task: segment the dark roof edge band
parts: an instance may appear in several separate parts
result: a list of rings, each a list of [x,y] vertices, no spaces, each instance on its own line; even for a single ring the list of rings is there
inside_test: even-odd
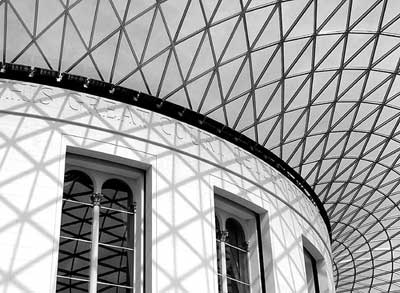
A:
[[[54,70],[44,69],[24,65],[5,63],[0,63],[0,78],[10,79],[35,83],[67,89],[103,97],[149,110],[189,124],[219,137],[247,151],[276,169],[284,175],[300,189],[305,193],[307,197],[318,209],[328,230],[331,241],[332,237],[330,222],[326,210],[316,194],[305,180],[285,162],[270,151],[246,136],[220,123],[201,114],[159,98],[130,89],[115,85],[105,82],[67,73],[60,73]]]

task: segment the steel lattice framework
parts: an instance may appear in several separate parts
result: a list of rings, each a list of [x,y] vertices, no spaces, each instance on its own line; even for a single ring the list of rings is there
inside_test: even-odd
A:
[[[141,91],[198,112],[244,134],[280,157],[306,179],[324,204],[330,218],[333,232],[333,251],[337,292],[387,292],[400,290],[400,226],[398,222],[400,194],[400,75],[400,0],[311,0],[276,1],[248,0],[129,1],[106,0],[38,0],[34,1],[0,0],[0,49],[2,62],[22,64],[76,74]]]

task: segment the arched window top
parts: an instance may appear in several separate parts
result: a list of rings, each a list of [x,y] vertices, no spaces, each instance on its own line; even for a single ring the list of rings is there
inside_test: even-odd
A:
[[[91,202],[90,197],[94,191],[93,186],[93,182],[89,176],[85,173],[81,171],[77,170],[71,170],[66,172],[64,176],[64,180],[63,197],[66,199],[73,200],[81,202],[89,203]]]
[[[131,211],[133,209],[133,205],[134,201],[133,201],[131,188],[123,181],[119,179],[109,179],[103,184],[102,189],[103,198],[101,202],[102,207],[105,207],[117,209],[122,209],[127,211]]]
[[[232,218],[228,218],[226,221],[226,229],[228,232],[228,237],[227,241],[228,243],[237,247],[245,248],[246,246],[246,241],[244,232],[242,227],[240,223],[236,220]]]
[[[220,224],[218,217],[216,215],[215,219],[215,223],[216,231],[218,233],[221,231]]]

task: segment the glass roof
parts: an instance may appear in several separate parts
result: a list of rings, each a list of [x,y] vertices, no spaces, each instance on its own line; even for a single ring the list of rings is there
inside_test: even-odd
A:
[[[337,292],[384,292],[400,290],[400,225],[398,221],[400,194],[399,180],[400,132],[400,75],[400,0],[294,0],[290,1],[230,0],[101,1],[73,0],[0,1],[0,56],[2,62],[17,63],[72,73],[138,90],[183,106],[208,116],[246,135],[276,154],[303,176],[321,199],[330,217],[333,231],[333,246],[334,268]]]

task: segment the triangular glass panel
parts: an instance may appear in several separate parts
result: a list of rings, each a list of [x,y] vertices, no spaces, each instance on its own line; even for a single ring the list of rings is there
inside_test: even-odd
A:
[[[42,50],[47,59],[51,66],[51,69],[59,71],[58,64],[61,45],[61,42],[54,42],[54,40],[58,38],[62,35],[63,23],[62,18],[56,22],[43,34],[37,39],[37,43]],[[1,26],[0,29],[1,31]]]
[[[231,40],[230,41],[222,59],[223,60],[228,60],[238,56],[239,55],[247,54],[247,50],[248,50],[245,30],[244,28],[243,19],[242,19],[236,28],[236,29]]]
[[[171,56],[170,57],[169,64],[165,65],[167,66],[167,70],[165,74],[164,79],[161,85],[161,89],[159,89],[160,93],[160,97],[162,98],[168,95],[173,91],[177,89],[182,83],[182,79],[180,70],[179,70],[177,62],[175,58],[175,55],[171,52],[170,51]],[[185,100],[185,104],[187,105],[187,103]]]
[[[286,138],[293,139],[300,138],[303,136],[306,129],[306,116],[303,109],[299,110],[293,111],[289,111],[285,112],[283,120],[284,129],[283,130],[283,135],[284,139],[288,139]]]
[[[183,21],[182,28],[179,33],[179,39],[181,39],[196,32],[204,30],[206,24],[199,1],[189,1],[190,5],[186,13],[181,16],[185,19]]]
[[[94,23],[94,18],[96,7],[91,1],[79,1],[79,3],[69,10],[72,20],[70,18],[69,20],[73,21],[77,26],[80,33],[85,41],[85,45],[89,46],[90,40],[91,35]],[[113,11],[110,6],[110,12],[112,15]],[[96,25],[101,19],[97,19]]]
[[[202,107],[201,112],[204,113],[208,114],[209,111],[213,111],[217,108],[221,107],[222,94],[221,94],[216,75],[215,75],[210,85],[209,86],[208,91],[204,92],[204,101]]]
[[[10,10],[14,13],[19,16],[19,21],[24,24],[32,35],[34,30],[34,25],[36,5],[39,3],[36,1],[13,1],[9,3],[8,4],[8,8],[9,12]],[[13,23],[12,21],[11,24]]]
[[[354,66],[359,67],[363,66],[367,68],[369,60],[370,60],[374,42],[370,40],[372,39],[370,35],[350,34],[347,40],[346,53],[345,62],[347,66],[351,67]],[[359,52],[360,49],[367,43],[369,44]]]
[[[141,59],[148,34],[150,30],[150,26],[152,19],[154,15],[154,10],[152,10],[137,18],[132,22],[125,26],[126,31],[129,37],[130,41],[139,60]]]
[[[311,130],[311,133],[323,133],[328,131],[329,123],[331,116],[332,107],[329,107],[332,105],[326,104],[322,104],[320,105],[312,105],[310,108],[309,113],[308,130]]]
[[[194,57],[201,40],[202,34],[197,34],[183,41],[176,44],[175,46],[175,50],[178,56],[179,63],[181,67],[183,73],[185,77],[188,77],[188,71],[190,67],[194,61]]]
[[[260,144],[263,144],[267,137],[269,137],[271,132],[274,128],[276,124],[277,119],[278,119],[277,117],[273,117],[273,118],[266,120],[258,125],[259,131],[259,140]]]
[[[247,95],[227,102],[226,105],[227,114],[228,118],[229,126],[234,128],[235,130],[237,125],[237,121],[241,119],[247,120],[247,123],[245,123],[245,127],[246,126],[253,123],[254,121],[254,117],[252,112],[252,108],[251,97],[250,99]],[[249,109],[246,114],[245,108],[249,107]],[[246,115],[247,113],[247,118],[242,115]]]
[[[240,130],[241,130],[255,123],[254,118],[255,120],[253,100],[255,98],[252,96],[249,98],[246,94],[246,98],[243,104],[244,110],[240,117],[238,117],[239,121],[234,121],[234,123],[237,123],[236,128]],[[247,103],[246,105],[244,104]]]
[[[311,53],[312,45],[311,47],[308,38],[303,38],[305,39],[296,40],[284,43],[284,54],[285,72],[287,75],[290,69],[290,74],[295,74],[296,72],[293,71],[293,68],[296,64],[298,69],[297,73],[312,69],[311,68]],[[300,57],[299,55],[307,45],[307,48]],[[308,55],[309,60],[301,60],[306,57],[307,57]],[[297,60],[295,59],[300,58]],[[294,64],[292,63],[297,62]]]
[[[48,60],[46,56],[45,55],[46,59],[44,59],[43,55],[40,53],[35,43],[33,43],[24,53],[18,60],[18,63],[25,64],[27,64],[41,68],[49,68],[48,64]]]
[[[250,77],[249,60],[247,58],[247,61],[242,68],[242,69],[238,74],[237,79],[235,76],[235,80],[233,80],[232,86],[232,90],[225,94],[232,98],[234,97],[245,94],[245,93],[249,93],[252,87],[250,79]]]
[[[221,1],[218,9],[216,14],[214,18],[214,22],[218,21],[219,20],[224,19],[240,13],[242,9],[241,10],[240,2],[238,1]]]
[[[326,36],[317,38],[315,63],[316,63],[315,67],[321,69],[325,68],[329,69],[336,68],[340,67],[340,64],[342,59],[343,49],[343,45],[344,43],[342,39],[336,46],[336,42],[341,38],[337,36]]]
[[[242,133],[242,134],[255,141],[257,141],[255,127],[252,127],[250,128]]]
[[[191,106],[188,102],[188,99],[184,89],[183,88],[175,92],[170,96],[168,97],[168,101],[173,103],[184,107],[188,109],[192,110]],[[162,95],[161,97],[163,97]]]
[[[257,80],[259,80],[259,85],[262,85],[266,83],[270,83],[270,82],[279,80],[282,76],[281,50],[282,51],[280,48],[276,47],[274,51],[275,55],[271,56],[272,60],[267,60],[266,65],[268,65],[268,67],[267,68],[263,68],[262,76],[257,77]],[[275,52],[276,49],[276,54]]]
[[[251,42],[251,46],[255,48],[265,47],[267,45],[276,44],[280,39],[280,29],[279,16],[278,9],[274,10],[276,11],[271,11],[273,14],[270,20],[266,26],[263,31],[257,32],[256,38],[252,44]],[[266,22],[267,19],[268,21],[269,13],[267,16],[267,13],[264,18]]]
[[[191,104],[194,110],[198,111],[199,104],[202,98],[206,88],[209,82],[212,73],[208,73],[200,78],[191,82],[186,85],[187,91],[188,89],[189,96],[191,100]]]
[[[346,132],[353,125],[352,123],[354,118],[355,112],[356,114],[355,109],[351,103],[337,103],[335,108],[334,111],[334,115],[332,123],[332,129],[336,131],[341,131]]]
[[[160,11],[163,15],[165,17],[168,29],[172,39],[175,39],[176,34],[180,32],[177,32],[179,25],[179,24],[184,16],[184,13],[186,6],[181,4],[183,3],[179,0],[170,0],[168,1],[162,2],[160,6]],[[186,5],[190,5],[190,1],[188,1]],[[182,26],[179,28],[182,29]]]
[[[291,78],[286,79],[284,84],[285,88],[285,101],[284,106],[286,110],[290,110],[294,109],[303,108],[308,105],[309,97],[309,80],[306,82],[307,76],[305,75],[301,76],[298,76]]]
[[[358,111],[356,119],[354,124],[355,128],[354,130],[362,131],[364,132],[368,132],[372,130],[370,129],[373,129],[376,118],[379,113],[379,108],[377,105],[366,103],[361,103],[358,109]]]
[[[151,1],[132,1],[129,7],[129,10],[127,15],[127,19],[130,20],[133,18],[137,18],[138,16],[142,15],[151,11],[153,11],[149,13],[153,14],[154,9],[158,3],[154,0],[149,0]]]
[[[200,51],[195,61],[191,74],[191,78],[192,78],[204,72],[213,68],[214,66],[214,61],[212,55],[211,47],[208,38],[206,37],[201,45]]]
[[[383,7],[382,2],[377,5],[365,16],[363,18],[353,29],[355,30],[372,31],[377,31],[380,18],[382,13],[383,13],[382,8]],[[355,1],[353,4],[351,18],[351,25],[356,21],[358,22],[359,18],[376,3],[379,1],[373,0],[369,0],[365,1],[363,0],[361,1]]]
[[[144,56],[143,60],[147,60],[151,58],[160,54],[163,50],[171,45],[166,28],[161,15],[160,11],[157,11],[157,14],[155,18],[154,22],[152,22],[152,26],[149,27],[150,35],[148,40],[147,47],[146,44],[143,52]]]
[[[283,13],[283,21],[284,31],[287,35],[287,30],[297,18],[297,20],[297,22],[288,34],[287,39],[288,39],[300,36],[304,36],[309,34],[313,32],[314,22],[314,1],[305,0],[307,1],[296,1],[296,6],[299,5],[297,13],[290,5],[288,12],[287,8]],[[299,19],[298,18],[303,10],[307,5],[308,7],[306,11],[305,11]],[[288,15],[291,18],[287,24],[284,23],[288,20]],[[294,4],[294,2],[283,2],[288,3]],[[282,3],[283,7],[286,5]]]
[[[123,81],[120,85],[125,87],[130,88],[143,93],[150,94],[152,93],[150,92],[149,92],[146,86],[146,84],[143,78],[144,78],[141,72],[137,71],[131,76],[127,79]]]
[[[288,31],[292,26],[297,25],[295,22],[298,17],[304,8],[308,5],[310,1],[308,0],[299,0],[297,1],[290,1],[286,2],[286,1],[281,3],[282,17],[283,34],[286,35]],[[312,25],[312,20],[311,23]]]
[[[119,29],[120,24],[116,15],[109,1],[100,1],[99,4],[97,19],[94,30],[94,37],[93,46],[101,42],[110,37],[114,34],[118,34],[119,32],[118,27]],[[108,21],[100,21],[105,19]]]
[[[207,113],[207,117],[214,119],[214,120],[226,125],[226,119],[225,121],[226,114],[225,116],[224,108],[221,106],[212,112],[208,114]]]
[[[88,53],[85,45],[77,33],[71,22],[67,18],[65,33],[64,45],[63,52],[63,56],[68,56],[68,59],[63,57],[63,62],[70,62],[70,64],[62,64],[61,71],[65,71],[68,69],[72,69],[78,65],[71,63],[85,56],[83,59],[89,58],[89,56],[84,54]],[[92,71],[91,67],[93,67],[93,63],[92,65],[86,64],[87,70],[77,74],[84,75],[84,72]],[[96,74],[96,78],[98,78],[98,74]]]
[[[282,105],[281,86],[277,89],[275,88],[279,85],[274,84],[264,88],[260,92],[260,88],[256,91],[257,117],[259,120],[266,119],[270,117],[281,113],[282,109]],[[259,111],[257,110],[262,109]]]
[[[334,1],[327,1],[323,3],[317,3],[321,6],[326,6],[321,9],[330,12],[322,14],[327,15],[323,18],[318,17],[319,20],[318,25],[318,29],[321,29],[321,26],[324,24],[322,28],[322,32],[335,31],[344,31],[346,27],[346,23],[348,16],[349,8],[349,2],[338,1],[336,0]],[[332,16],[331,13],[335,13]],[[333,2],[329,4],[328,2]],[[325,23],[326,19],[328,21]]]
[[[209,32],[211,36],[213,45],[214,52],[216,56],[216,58],[218,61],[220,57],[222,52],[224,51],[228,41],[235,27],[236,21],[237,23],[238,19],[236,16],[235,18],[233,18],[213,26],[210,28]],[[208,39],[208,35],[207,33],[207,37]]]
[[[120,49],[118,53],[116,52],[118,40],[118,35],[114,35],[93,51],[92,56],[103,77],[105,81],[112,83],[116,82],[111,76],[112,67],[113,67],[114,58],[104,58],[104,56],[115,56],[117,53],[117,60],[123,56],[119,56]],[[131,66],[135,64],[135,63],[129,65]],[[127,62],[127,60],[124,61]],[[114,70],[115,73],[115,67]]]
[[[22,51],[29,43],[32,39],[19,20],[12,9],[8,8],[7,21],[13,24],[12,26],[8,25],[7,28],[6,52],[7,60],[5,61],[12,62],[17,62],[18,64],[18,59],[23,52]],[[34,63],[30,62],[26,64],[29,65]],[[4,6],[5,4],[1,5]]]
[[[270,47],[260,50],[255,51],[251,53],[251,57],[252,65],[254,79],[256,82],[259,78],[261,73],[268,61],[272,55],[276,47],[274,46],[275,47]]]
[[[50,25],[50,23],[54,21],[57,16],[58,16],[65,10],[63,6],[59,1],[47,0],[41,0],[39,3],[38,12],[39,18],[38,16],[37,23],[37,30],[38,34],[42,32],[46,27]],[[60,17],[62,23],[64,17]],[[23,3],[26,5],[24,1],[20,3]],[[50,11],[53,13],[48,13]],[[61,34],[60,32],[59,37]]]
[[[250,46],[251,45],[252,45],[256,37],[257,37],[269,16],[272,10],[272,6],[267,6],[267,7],[246,12],[246,20],[249,39]]]
[[[147,82],[151,87],[151,94],[154,95],[158,92],[157,91],[161,78],[163,70],[166,65],[167,55],[168,57],[168,52],[166,52],[154,60],[144,66],[143,69],[144,75]]]
[[[239,74],[239,69],[243,70],[243,67],[247,64],[243,64],[244,60],[244,58],[238,58],[219,67],[219,72],[221,79],[222,90],[225,96],[232,85],[233,82],[236,77],[237,74]]]
[[[119,47],[118,56],[116,61],[113,79],[113,83],[118,83],[122,79],[123,79],[133,70],[137,68],[137,61],[134,56],[134,54],[138,53],[134,51],[133,44],[129,44],[125,34],[122,34],[120,43]],[[138,57],[136,54],[136,59]]]

